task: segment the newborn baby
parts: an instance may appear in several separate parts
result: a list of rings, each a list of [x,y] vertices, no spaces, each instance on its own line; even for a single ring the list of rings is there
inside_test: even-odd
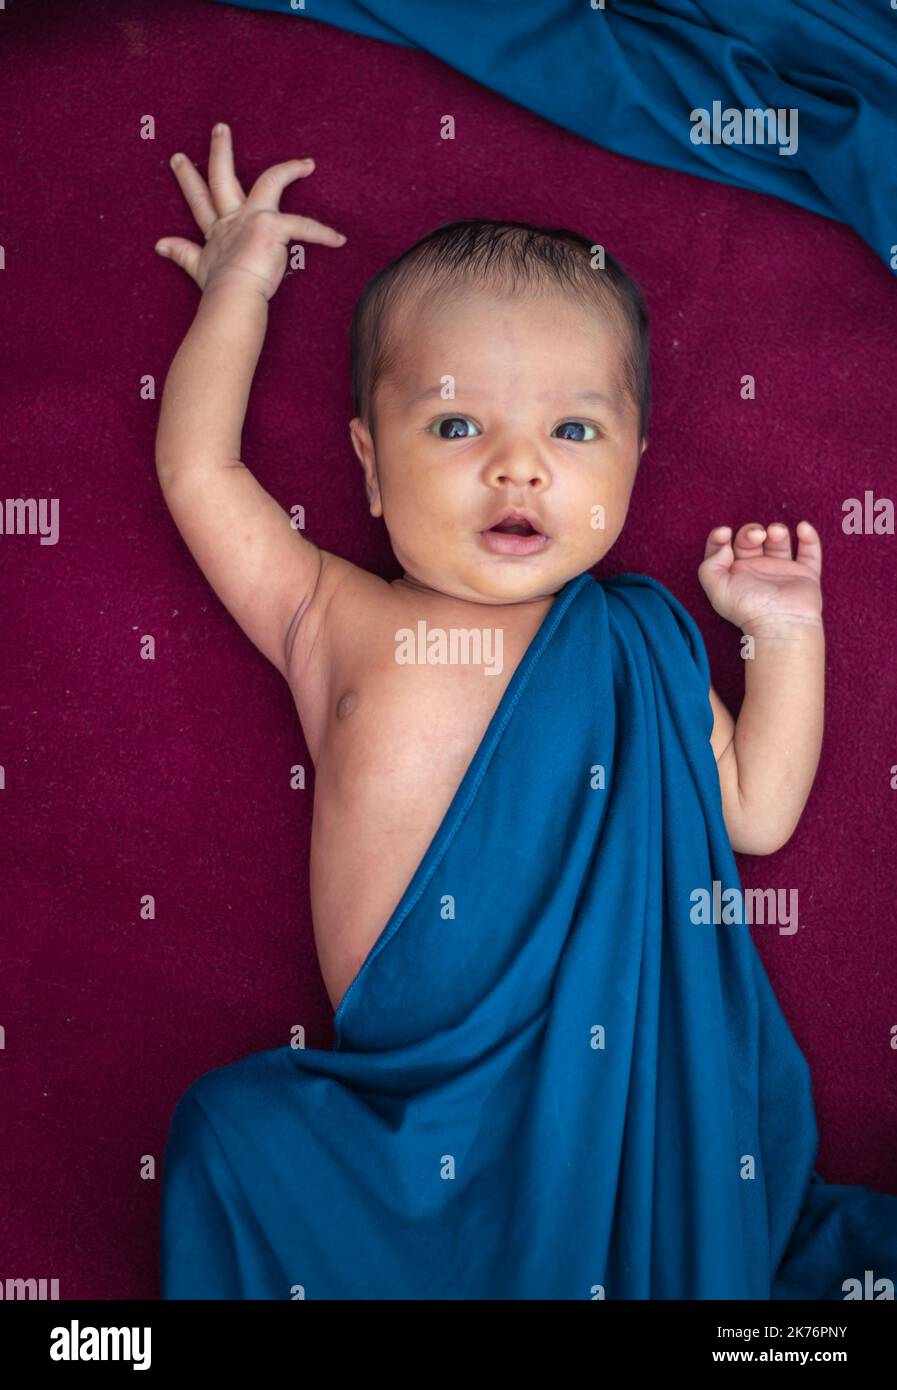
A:
[[[313,161],[290,161],[264,172],[246,197],[235,175],[230,131],[214,128],[207,184],[182,154],[172,162],[206,245],[166,236],[156,247],[194,277],[203,299],[166,380],[157,436],[157,471],[171,514],[206,577],[245,632],[289,682],[315,771],[311,890],[316,949],[335,1016],[333,1050],[314,1050],[299,1039],[204,1074],[179,1099],[165,1153],[161,1279],[164,1298],[836,1298],[873,1296],[896,1279],[897,1199],[821,1181],[809,1070],[782,1015],[750,935],[733,850],[771,854],[788,840],[806,803],[820,752],[823,694],[819,535],[800,520],[795,556],[786,525],[716,527],[707,538],[698,576],[713,607],[741,631],[747,691],[736,725],[716,695],[695,620],[657,579],[629,573],[598,582],[590,573],[620,536],[648,432],[648,328],[640,290],[611,256],[574,232],[476,220],[438,228],[385,268],[364,290],[353,321],[354,445],[373,516],[383,518],[403,576],[389,583],[307,540],[241,462],[241,427],[269,310],[295,240],[341,247],[341,233],[277,208],[286,185],[311,173]]]
[[[565,582],[589,570],[610,551],[622,530],[646,437],[649,402],[648,331],[639,289],[608,254],[601,269],[589,242],[570,233],[540,234],[514,224],[457,224],[427,236],[371,281],[355,313],[352,347],[357,416],[349,424],[373,516],[383,518],[404,575],[389,583],[306,539],[241,462],[241,428],[271,300],[284,274],[291,240],[340,247],[347,238],[318,222],[276,211],[285,186],[312,173],[313,161],[293,160],[265,171],[246,198],[235,175],[230,129],[214,127],[207,185],[186,156],[174,156],[175,174],[206,240],[204,248],[167,236],[156,247],[189,272],[203,291],[198,313],[166,380],[157,438],[158,475],[171,513],[204,574],[242,628],[289,682],[316,775],[310,880],[316,946],[325,985],[335,1009],[356,975],[435,832],[521,657]],[[708,535],[699,576],[713,607],[748,636],[745,699],[736,725],[711,686],[708,692],[725,822],[735,851],[771,854],[788,840],[806,802],[818,762],[824,715],[819,536],[801,520],[794,559],[787,525],[718,527]],[[477,630],[492,661],[404,662],[400,634]]]

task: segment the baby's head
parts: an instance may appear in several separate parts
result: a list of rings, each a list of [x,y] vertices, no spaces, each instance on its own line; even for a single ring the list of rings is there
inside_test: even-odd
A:
[[[367,285],[352,317],[351,344],[355,417],[350,424],[353,445],[362,465],[372,515],[383,517],[406,581],[419,587],[482,603],[523,602],[556,593],[567,580],[591,568],[610,550],[623,527],[641,453],[646,445],[650,405],[649,340],[646,310],[640,289],[612,257],[579,233],[512,222],[465,220],[438,227],[386,266]],[[526,541],[489,531],[508,510],[527,512],[542,535]]]

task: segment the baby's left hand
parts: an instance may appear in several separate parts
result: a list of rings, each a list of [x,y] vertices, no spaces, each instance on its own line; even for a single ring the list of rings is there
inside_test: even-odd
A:
[[[796,525],[797,556],[792,560],[790,530],[784,523],[772,523],[767,529],[755,523],[742,526],[730,544],[731,527],[717,527],[709,534],[705,549],[705,558],[698,571],[699,580],[713,607],[719,614],[749,634],[765,627],[786,627],[792,623],[821,625],[821,543],[818,533],[809,522],[802,520]]]

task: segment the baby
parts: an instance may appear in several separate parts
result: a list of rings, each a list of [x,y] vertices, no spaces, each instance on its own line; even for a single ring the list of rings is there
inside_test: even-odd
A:
[[[355,416],[349,425],[373,517],[383,517],[403,575],[390,583],[311,543],[241,462],[241,427],[269,310],[295,240],[339,248],[347,238],[325,225],[278,209],[285,186],[312,173],[311,159],[273,166],[243,195],[227,126],[214,127],[207,184],[183,154],[171,161],[206,245],[166,236],[157,246],[195,279],[203,299],[165,382],[155,457],[165,500],[197,563],[238,623],[289,683],[316,774],[310,881],[317,956],[335,1015],[332,1051],[292,1041],[203,1074],[178,1101],[165,1153],[161,1280],[164,1298],[845,1298],[897,1282],[897,1199],[863,1189],[829,1186],[813,1171],[818,1141],[809,1070],[780,1010],[738,904],[742,895],[733,850],[768,855],[788,841],[808,797],[821,747],[824,665],[818,534],[799,521],[794,554],[786,525],[717,526],[707,538],[698,577],[714,609],[741,630],[747,690],[736,724],[715,694],[699,629],[677,599],[650,575],[591,576],[622,531],[648,429],[648,325],[640,290],[612,257],[575,232],[477,220],[441,226],[380,272],[362,293],[351,329]],[[714,901],[714,920],[693,914],[694,899]]]
[[[219,124],[212,130],[208,186],[186,155],[174,155],[173,170],[206,242],[203,247],[169,236],[155,246],[189,273],[203,291],[197,314],[166,379],[156,443],[157,472],[171,515],[209,582],[244,631],[288,681],[316,773],[309,884],[317,952],[328,995],[336,1009],[421,860],[525,650],[565,582],[597,565],[621,534],[646,437],[649,402],[648,332],[641,292],[610,255],[598,269],[588,241],[568,232],[538,232],[518,224],[456,224],[430,234],[373,278],[358,304],[351,334],[356,415],[349,426],[373,517],[383,517],[403,576],[389,583],[303,537],[241,461],[241,429],[271,300],[284,274],[291,241],[341,247],[347,237],[309,218],[277,211],[286,185],[313,172],[313,160],[291,160],[263,172],[246,197],[235,174],[230,130]],[[714,609],[752,639],[745,664],[746,695],[736,724],[711,686],[712,736],[726,826],[734,849],[754,855],[776,852],[793,833],[812,786],[822,741],[824,655],[818,533],[805,519],[798,523],[795,558],[786,524],[717,526],[708,537],[698,577]],[[398,638],[424,621],[428,630],[476,629],[500,634],[501,663],[401,661]]]

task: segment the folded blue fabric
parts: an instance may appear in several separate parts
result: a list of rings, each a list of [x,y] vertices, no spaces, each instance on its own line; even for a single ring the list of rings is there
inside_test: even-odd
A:
[[[606,9],[592,8],[587,0],[453,0],[449,6],[410,0],[329,0],[325,6],[308,5],[307,16],[362,35],[424,49],[493,90],[592,141],[627,156],[782,198],[852,226],[890,266],[897,240],[897,16],[886,0],[755,0],[744,6],[725,0],[607,0]],[[740,113],[740,133],[759,133],[757,120],[744,118],[745,111],[798,112],[794,153],[780,153],[781,143],[725,143],[739,131],[739,120],[726,118],[726,111]],[[246,7],[301,15],[287,0],[223,0]],[[692,111],[706,111],[708,143],[694,143],[704,126]]]
[[[818,1139],[808,1066],[778,1006],[747,925],[698,921],[697,900],[737,903],[742,888],[725,826],[710,735],[709,670],[703,640],[692,618],[662,583],[634,573],[599,582],[586,572],[561,588],[515,672],[424,858],[337,1010],[333,1050],[276,1048],[209,1072],[188,1088],[176,1107],[163,1163],[162,1288],[164,1298],[616,1299],[843,1298],[859,1283],[897,1278],[897,1197],[824,1183],[814,1169]]]

